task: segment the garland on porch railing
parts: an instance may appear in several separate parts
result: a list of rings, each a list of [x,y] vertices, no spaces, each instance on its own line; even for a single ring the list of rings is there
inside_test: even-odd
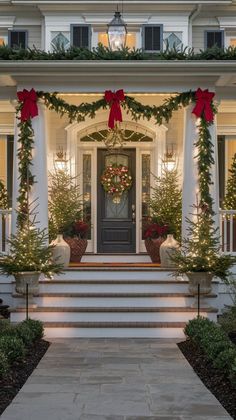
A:
[[[22,224],[27,216],[29,209],[29,193],[35,181],[30,169],[31,165],[34,133],[32,126],[32,118],[38,115],[36,99],[40,98],[50,110],[54,110],[61,116],[66,115],[70,122],[75,121],[79,122],[84,121],[87,117],[94,118],[98,110],[110,108],[110,112],[108,124],[110,128],[114,127],[116,121],[122,121],[122,108],[131,114],[132,119],[136,121],[142,118],[149,120],[153,117],[156,122],[159,125],[170,120],[174,111],[191,104],[195,105],[193,112],[199,120],[198,126],[199,132],[199,136],[196,145],[198,149],[197,159],[198,161],[199,185],[199,205],[207,207],[209,214],[213,215],[212,200],[210,192],[211,176],[210,170],[211,166],[214,162],[213,153],[213,146],[209,129],[213,122],[214,116],[217,112],[213,102],[214,93],[199,89],[195,92],[191,91],[185,92],[165,99],[163,105],[157,106],[144,105],[133,98],[124,94],[123,90],[115,92],[106,91],[103,98],[91,103],[82,103],[78,106],[69,104],[55,93],[51,93],[40,91],[36,93],[33,88],[30,92],[26,90],[22,92],[18,92],[18,114],[19,122],[18,126],[20,130],[18,155],[19,163],[20,182],[18,199],[19,209],[18,222]]]

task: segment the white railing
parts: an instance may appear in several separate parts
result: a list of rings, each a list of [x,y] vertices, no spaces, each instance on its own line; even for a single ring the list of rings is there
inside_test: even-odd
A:
[[[230,253],[236,255],[236,210],[220,210],[220,228],[221,244],[221,248],[223,253]],[[11,231],[11,218],[12,210],[0,210],[0,253],[6,254],[8,251],[8,246],[7,239],[10,235]]]
[[[9,238],[11,231],[11,217],[12,211],[10,210],[4,210],[0,209],[0,254],[6,254],[8,251],[8,246],[7,239]]]
[[[236,255],[236,210],[220,210],[220,230],[221,242],[222,252],[225,253],[230,253]]]

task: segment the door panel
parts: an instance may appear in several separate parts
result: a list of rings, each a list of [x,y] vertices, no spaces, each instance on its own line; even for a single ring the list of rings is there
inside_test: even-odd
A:
[[[136,251],[135,228],[135,221],[131,218],[134,214],[135,204],[135,179],[136,153],[135,149],[126,149],[121,152],[108,152],[103,149],[98,149],[98,252],[105,253],[133,253]],[[122,194],[120,202],[114,202],[113,197],[105,192],[101,184],[100,179],[103,172],[106,167],[114,163],[119,165],[121,164],[128,167],[132,177],[133,181],[131,189],[127,192]]]

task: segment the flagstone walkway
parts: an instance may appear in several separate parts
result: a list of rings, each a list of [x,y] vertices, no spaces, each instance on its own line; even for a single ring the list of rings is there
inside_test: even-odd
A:
[[[54,339],[52,344],[38,366],[14,400],[2,415],[1,420],[153,420],[225,420],[231,418],[216,399],[203,385],[177,347],[174,340],[148,339]]]

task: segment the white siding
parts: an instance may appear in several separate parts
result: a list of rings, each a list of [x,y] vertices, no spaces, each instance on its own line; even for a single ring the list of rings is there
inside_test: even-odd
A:
[[[39,26],[30,26],[25,28],[28,32],[28,47],[32,48],[34,46],[40,49],[41,47],[41,27]]]
[[[195,52],[199,51],[200,49],[203,50],[204,50],[205,47],[204,42],[204,34],[206,30],[216,30],[220,29],[220,27],[214,26],[193,26],[192,37],[193,41],[192,42]]]

